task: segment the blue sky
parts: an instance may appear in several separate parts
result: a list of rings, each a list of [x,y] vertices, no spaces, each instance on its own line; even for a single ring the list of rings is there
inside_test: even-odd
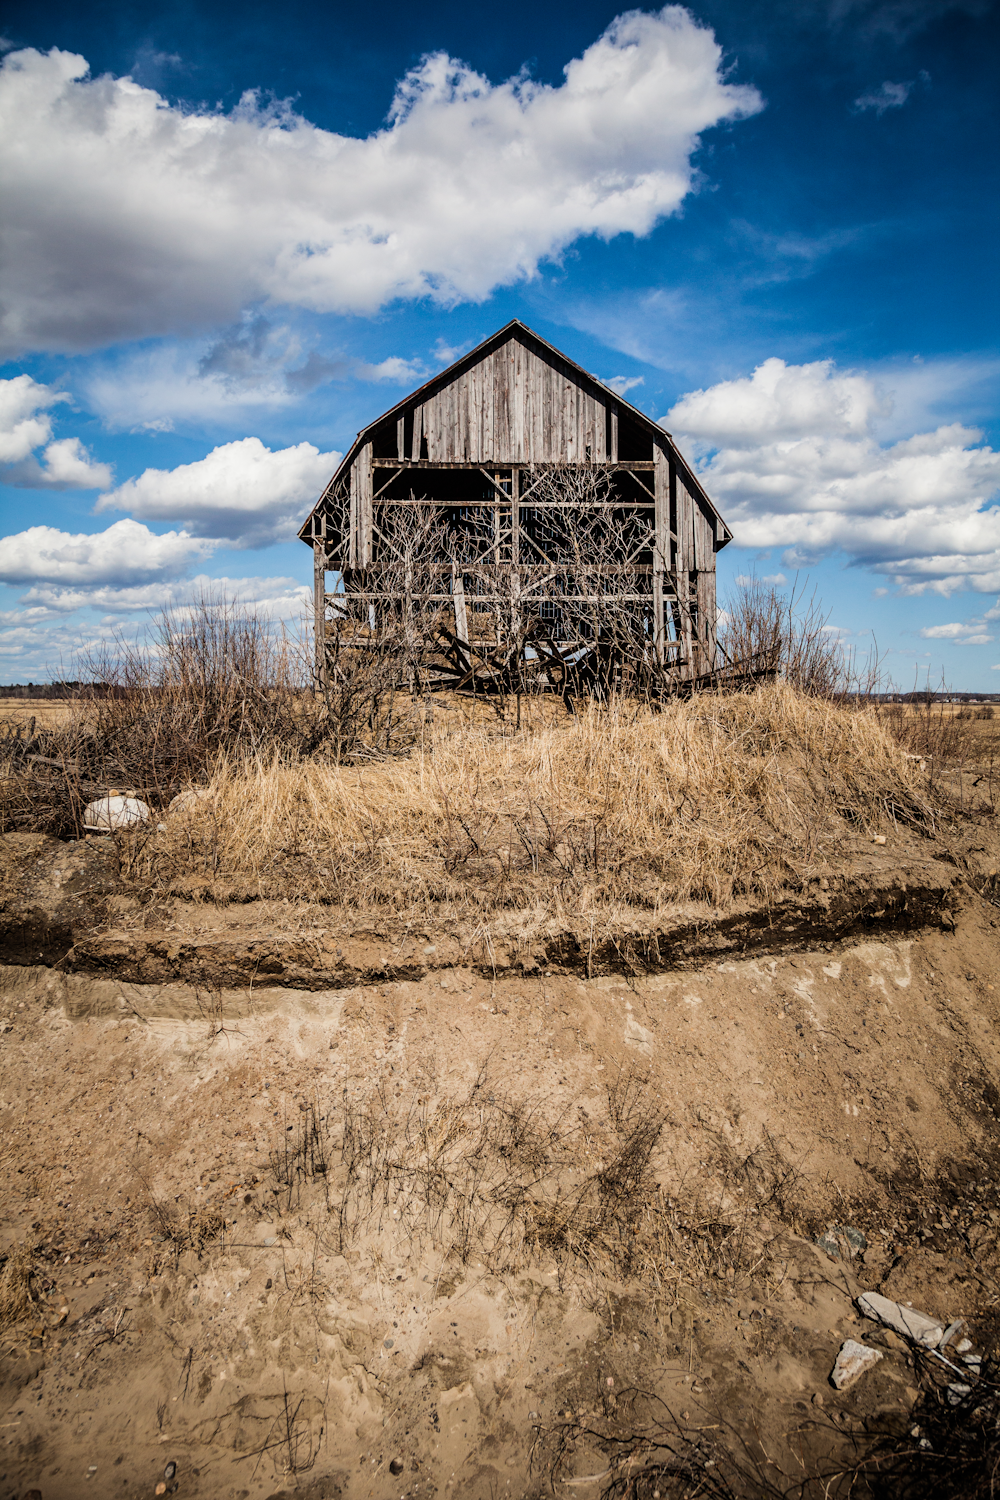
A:
[[[625,12],[610,5],[362,7],[97,4],[86,7],[7,0],[0,98],[0,682],[71,675],[77,655],[210,579],[224,579],[282,619],[299,618],[312,560],[293,533],[357,429],[442,365],[516,315],[669,428],[693,459],[737,538],[722,556],[722,592],[752,572],[785,586],[808,580],[846,643],[864,656],[875,644],[891,677],[1000,691],[1000,432],[998,428],[998,8],[988,0],[715,0],[689,8]]]

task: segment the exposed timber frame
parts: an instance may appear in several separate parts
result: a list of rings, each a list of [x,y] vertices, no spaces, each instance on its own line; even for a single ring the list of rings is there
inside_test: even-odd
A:
[[[427,683],[489,690],[521,672],[525,655],[545,669],[535,675],[553,689],[636,671],[668,690],[704,679],[716,670],[715,557],[732,535],[668,433],[518,322],[513,322],[361,432],[299,533],[314,552],[316,680],[327,678],[331,634],[363,630],[376,612],[393,614],[407,630],[416,608],[437,622],[434,642],[423,641]],[[423,527],[424,550],[415,573],[408,528]],[[609,599],[629,628],[608,629]]]

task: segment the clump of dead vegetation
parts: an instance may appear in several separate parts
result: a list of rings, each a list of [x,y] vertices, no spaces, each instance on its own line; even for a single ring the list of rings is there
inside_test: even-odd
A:
[[[161,886],[245,896],[281,896],[396,909],[444,901],[481,911],[549,905],[554,898],[582,913],[614,902],[648,910],[691,897],[722,904],[742,895],[771,898],[781,889],[802,887],[847,834],[935,826],[919,767],[905,756],[876,713],[804,695],[780,680],[748,694],[707,693],[656,708],[625,702],[581,705],[573,718],[544,716],[519,732],[471,719],[430,727],[409,758],[356,767],[263,754],[217,763],[207,803],[169,820],[166,833],[148,841],[139,864],[143,879]]]
[[[786,1470],[770,1456],[762,1443],[745,1433],[721,1411],[709,1411],[712,1421],[687,1422],[651,1393],[635,1386],[614,1394],[600,1391],[594,1411],[570,1417],[537,1434],[534,1463],[555,1483],[565,1483],[571,1456],[582,1444],[603,1454],[606,1467],[592,1477],[603,1500],[794,1500],[966,1500],[994,1500],[1000,1475],[1000,1367],[991,1356],[975,1386],[956,1401],[943,1381],[929,1378],[923,1399],[905,1422],[876,1417],[863,1431],[847,1436],[819,1414],[799,1432],[800,1439],[810,1428],[825,1432],[828,1459],[802,1458]]]
[[[30,1251],[24,1246],[15,1246],[8,1252],[0,1273],[0,1331],[16,1326],[34,1311],[37,1301],[33,1288],[33,1263]]]
[[[933,832],[944,794],[937,774],[886,706],[859,699],[849,663],[816,611],[751,584],[730,607],[722,642],[726,659],[767,659],[775,671],[753,691],[704,690],[689,698],[635,698],[612,692],[562,703],[555,697],[419,695],[407,631],[395,643],[371,627],[365,641],[322,694],[310,692],[301,656],[252,609],[205,597],[183,615],[167,612],[143,646],[121,640],[90,666],[101,692],[77,704],[62,728],[9,727],[0,745],[0,828],[79,836],[85,803],[115,790],[135,793],[154,810],[149,824],[119,837],[125,879],[149,892],[227,899],[287,898],[398,912],[444,907],[474,917],[511,910],[558,916],[568,907],[583,918],[695,899],[722,905],[744,897],[766,902],[807,885],[846,839],[905,828]],[[167,812],[174,794],[189,786],[205,794]]]
[[[202,781],[224,760],[274,752],[306,756],[323,740],[323,709],[308,689],[308,678],[294,644],[257,610],[225,596],[202,595],[185,608],[163,610],[144,639],[121,635],[83,660],[80,670],[91,686],[72,703],[62,725],[41,725],[33,717],[0,725],[0,829],[32,830],[69,838],[81,833],[83,809],[91,800],[124,790],[162,809],[181,788]]]
[[[431,1082],[397,1091],[385,1080],[349,1094],[325,1111],[317,1100],[301,1105],[269,1156],[272,1190],[283,1212],[298,1211],[311,1193],[322,1196],[338,1253],[376,1248],[382,1258],[403,1254],[482,1266],[497,1276],[517,1272],[534,1263],[554,1264],[561,1276],[604,1284],[637,1277],[659,1310],[675,1307],[682,1287],[705,1283],[736,1287],[769,1262],[754,1218],[780,1198],[792,1170],[771,1142],[769,1160],[730,1164],[715,1189],[688,1192],[680,1202],[665,1194],[654,1180],[653,1157],[662,1146],[663,1116],[650,1077],[629,1063],[611,1073],[602,1110],[518,1094],[500,1085],[488,1059],[465,1090],[450,1093]]]

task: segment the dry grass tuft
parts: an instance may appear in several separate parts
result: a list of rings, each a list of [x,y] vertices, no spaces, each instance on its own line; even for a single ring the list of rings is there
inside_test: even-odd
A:
[[[685,1287],[724,1285],[730,1292],[751,1277],[765,1284],[775,1268],[755,1216],[764,1211],[785,1213],[796,1191],[793,1171],[770,1141],[744,1162],[723,1163],[719,1182],[692,1184],[675,1200],[656,1185],[653,1156],[663,1150],[662,1115],[648,1078],[624,1065],[607,1090],[607,1113],[581,1110],[576,1101],[523,1095],[502,1088],[486,1060],[465,1092],[449,1092],[426,1080],[402,1091],[384,1082],[349,1096],[328,1111],[301,1101],[290,1126],[284,1124],[269,1159],[273,1190],[285,1210],[300,1209],[303,1193],[315,1188],[335,1224],[338,1250],[365,1249],[387,1260],[404,1255],[483,1266],[495,1275],[514,1274],[537,1262],[600,1291],[629,1278],[641,1285],[658,1313],[675,1308]]]
[[[0,1273],[0,1330],[13,1327],[28,1317],[35,1307],[35,1300],[31,1285],[33,1270],[30,1252],[24,1247],[15,1247],[9,1254]]]
[[[443,900],[483,911],[570,903],[581,914],[612,902],[647,909],[691,898],[723,904],[745,894],[766,899],[801,884],[847,832],[934,824],[919,767],[905,756],[874,710],[838,705],[777,682],[749,694],[706,694],[656,710],[624,702],[587,707],[572,719],[547,720],[517,735],[500,723],[430,727],[410,758],[357,768],[263,756],[221,763],[211,783],[211,800],[169,820],[166,833],[150,841],[136,869],[159,884],[199,884],[206,894],[294,897],[360,906],[383,904],[401,909]]]

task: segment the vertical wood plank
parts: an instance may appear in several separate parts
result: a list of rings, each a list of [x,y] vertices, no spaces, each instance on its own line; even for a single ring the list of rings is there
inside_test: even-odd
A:
[[[315,688],[321,692],[326,688],[327,677],[325,611],[326,563],[325,540],[314,535],[313,541],[314,563],[314,632]]]
[[[608,456],[610,462],[618,463],[618,420],[619,410],[617,404],[610,404],[610,446]]]
[[[397,457],[402,460],[406,458],[405,447],[405,414],[397,418]]]
[[[670,466],[668,456],[657,444],[654,448],[654,493],[655,541],[653,555],[653,584],[655,652],[658,663],[663,664],[665,653],[666,634],[664,608],[664,573],[669,569],[670,559],[669,521],[670,517]]]
[[[418,405],[414,408],[411,450],[411,459],[415,461],[420,459],[423,430],[423,405]]]
[[[357,458],[356,457],[350,468],[350,528],[348,550],[348,564],[351,569],[359,568],[360,564],[359,538],[360,528]]]
[[[355,462],[358,490],[359,542],[360,567],[366,568],[371,566],[372,558],[373,520],[372,443],[362,445]]]
[[[455,625],[455,633],[461,642],[467,646],[469,641],[466,599],[464,591],[464,579],[461,571],[453,562],[452,567],[452,590],[454,603]]]

